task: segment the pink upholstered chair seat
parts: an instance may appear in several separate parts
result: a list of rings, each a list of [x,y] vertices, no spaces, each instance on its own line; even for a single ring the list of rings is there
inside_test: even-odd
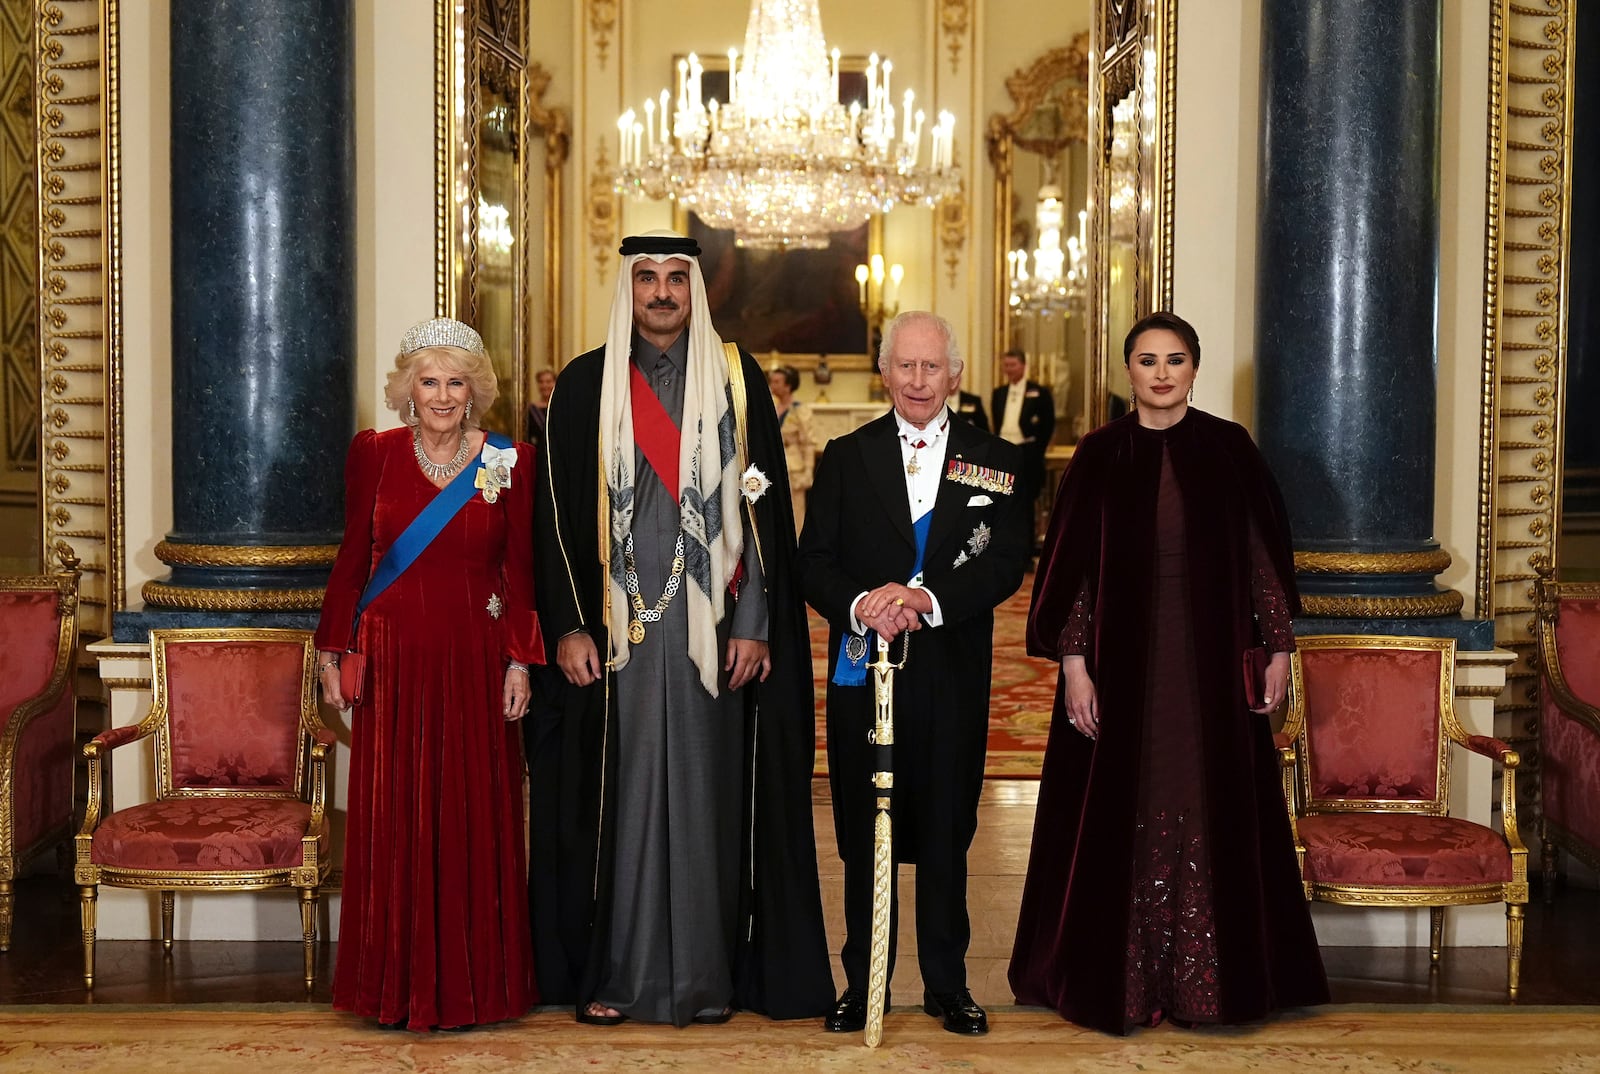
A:
[[[1467,885],[1510,882],[1512,875],[1511,855],[1503,838],[1490,828],[1457,818],[1402,814],[1313,814],[1298,819],[1299,834],[1306,848],[1305,875],[1309,881],[1357,885],[1414,886]]]
[[[238,803],[201,798],[177,798],[132,806],[115,812],[105,819],[93,835],[91,860],[97,865],[113,868],[170,871],[204,871],[290,868],[302,865],[302,843],[311,815],[311,805],[297,800],[276,801],[257,799]]]

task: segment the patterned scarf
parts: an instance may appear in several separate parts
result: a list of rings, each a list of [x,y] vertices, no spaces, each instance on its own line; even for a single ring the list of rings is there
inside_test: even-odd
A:
[[[680,257],[689,264],[691,281],[688,353],[680,441],[680,515],[684,538],[685,582],[675,599],[687,601],[688,650],[705,690],[716,697],[723,661],[715,631],[726,610],[728,587],[743,552],[738,463],[726,360],[721,339],[712,326],[701,267],[696,257],[678,253],[662,255],[636,254],[624,258],[611,311],[601,389],[599,457],[607,488],[609,509],[599,521],[601,550],[608,550],[609,575],[606,616],[613,669],[625,668],[631,654],[626,625],[631,614],[622,546],[632,528],[635,446],[630,386],[630,353],[634,334],[632,268],[641,260],[660,262]],[[675,541],[675,536],[652,535],[647,539]],[[650,232],[654,235],[671,236],[672,232]]]

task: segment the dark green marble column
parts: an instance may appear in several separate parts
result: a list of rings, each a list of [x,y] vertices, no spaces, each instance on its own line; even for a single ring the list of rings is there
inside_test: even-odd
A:
[[[313,617],[342,528],[343,457],[353,432],[355,256],[352,10],[350,0],[171,0],[171,53],[173,528],[155,552],[171,569],[170,578],[144,586],[145,610],[116,626],[118,640],[140,637],[147,626],[178,622],[301,621]]]
[[[1283,488],[1295,539],[1300,585],[1308,616],[1327,620],[1315,629],[1455,634],[1474,647],[1492,647],[1492,631],[1457,618],[1463,598],[1433,581],[1451,560],[1434,539],[1437,295],[1439,283],[1440,0],[1263,0],[1263,17],[1256,345],[1259,441]]]

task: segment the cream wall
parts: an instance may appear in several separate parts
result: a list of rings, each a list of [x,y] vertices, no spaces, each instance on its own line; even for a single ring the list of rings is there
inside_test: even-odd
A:
[[[356,428],[397,424],[395,415],[382,407],[382,384],[404,328],[434,312],[434,6],[432,0],[356,0],[354,20],[357,191]],[[150,0],[122,8],[122,94],[125,459],[124,491],[128,605],[137,605],[141,583],[166,574],[153,549],[172,527],[172,480],[169,99],[169,0]]]
[[[1254,428],[1254,309],[1261,29],[1261,0],[1211,0],[1201,18],[1179,16],[1175,204],[1174,308],[1195,323],[1205,349],[1196,389],[1196,405]],[[1437,428],[1434,537],[1454,561],[1439,581],[1466,594],[1471,615],[1476,559],[1486,154],[1489,0],[1461,0],[1443,6],[1443,46]],[[1394,421],[1406,420],[1406,400],[1395,401]]]

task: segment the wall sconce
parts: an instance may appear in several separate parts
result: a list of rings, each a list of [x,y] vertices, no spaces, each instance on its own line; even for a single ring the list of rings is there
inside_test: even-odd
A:
[[[867,350],[870,358],[876,352],[884,324],[898,314],[898,289],[904,277],[904,267],[898,263],[888,266],[887,272],[882,254],[872,254],[868,264],[857,264],[854,276],[858,284],[858,305],[867,322]]]

